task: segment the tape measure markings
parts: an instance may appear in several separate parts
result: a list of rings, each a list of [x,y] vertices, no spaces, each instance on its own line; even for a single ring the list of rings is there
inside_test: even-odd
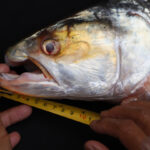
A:
[[[32,106],[39,109],[47,111],[60,116],[65,117],[72,120],[77,121],[81,123],[89,125],[91,122],[91,121],[100,119],[100,115],[97,113],[83,109],[78,108],[73,106],[65,105],[67,104],[62,104],[55,102],[41,99],[32,97],[24,96],[17,94],[10,93],[9,91],[1,90],[0,88],[0,96],[16,101],[22,103]]]

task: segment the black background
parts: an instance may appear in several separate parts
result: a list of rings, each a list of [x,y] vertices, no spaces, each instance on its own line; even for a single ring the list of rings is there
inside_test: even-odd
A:
[[[83,149],[83,144],[88,140],[100,140],[110,148],[110,150],[114,150],[119,149],[123,150],[124,148],[118,140],[108,136],[104,135],[99,135],[94,132],[87,126],[67,119],[33,108],[33,114],[27,119],[19,123],[8,128],[8,132],[14,131],[18,131],[21,135],[22,139],[19,145],[14,150],[58,150],[62,149],[69,150],[79,150]],[[22,39],[30,35],[38,30],[70,15],[78,11],[93,5],[99,2],[99,0],[81,0],[80,3],[74,0],[70,1],[64,0],[29,0],[31,1],[23,0],[6,0],[0,2],[0,62],[3,62],[4,54],[7,48],[13,45]],[[87,102],[71,101],[63,100],[60,102],[99,112],[102,110],[110,108],[113,106],[112,104],[100,102]],[[4,110],[13,106],[19,105],[19,104],[3,98],[0,101],[0,111]],[[101,3],[105,3],[106,1],[102,0]]]

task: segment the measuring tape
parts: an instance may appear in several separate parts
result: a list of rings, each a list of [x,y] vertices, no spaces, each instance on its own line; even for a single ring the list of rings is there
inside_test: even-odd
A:
[[[81,123],[89,125],[93,120],[98,120],[100,119],[100,115],[97,113],[83,109],[78,108],[73,106],[65,105],[67,104],[62,104],[55,102],[41,99],[32,97],[24,96],[17,94],[15,94],[5,90],[1,90],[0,88],[0,97],[4,97],[8,99],[14,100],[14,101],[29,105],[39,109],[47,111],[72,120],[77,121]]]

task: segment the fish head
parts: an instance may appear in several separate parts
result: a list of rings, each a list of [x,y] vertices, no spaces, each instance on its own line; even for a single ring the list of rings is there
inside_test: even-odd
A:
[[[116,62],[116,55],[114,49],[114,45],[111,41],[114,35],[108,32],[107,36],[110,35],[110,42],[108,37],[106,43],[106,34],[103,29],[107,30],[109,27],[102,25],[95,21],[78,21],[74,23],[73,19],[67,19],[69,20],[64,20],[54,25],[44,29],[40,31],[28,38],[27,38],[8,50],[5,57],[6,62],[11,66],[25,65],[27,61],[29,62],[37,66],[37,67],[40,72],[25,72],[20,75],[16,74],[6,73],[0,73],[0,86],[9,90],[20,94],[32,96],[37,97],[42,97],[58,99],[66,98],[73,99],[83,99],[87,97],[91,98],[99,92],[98,86],[100,86],[99,82],[101,79],[101,86],[105,87],[105,80],[109,80],[113,75],[110,77],[102,77],[102,72],[106,70],[106,64],[103,60],[106,55],[111,63],[109,65],[110,71],[115,68],[113,66]],[[84,15],[90,12],[85,12],[80,15]],[[100,42],[97,40],[101,40]]]
[[[117,99],[121,99],[127,97],[135,92],[137,87],[149,73],[149,66],[145,60],[149,55],[149,41],[147,41],[149,36],[149,5],[148,1],[132,0],[119,0],[121,1],[111,0],[107,7],[96,6],[76,14],[72,17],[60,21],[55,24],[44,29],[27,38],[8,50],[5,57],[7,63],[11,66],[19,66],[17,65],[26,66],[28,63],[28,68],[32,68],[33,64],[37,67],[31,72],[25,72],[20,75],[9,73],[0,73],[0,86],[14,92],[35,97],[42,97],[58,99],[80,99],[84,100]],[[142,69],[138,67],[142,65]]]

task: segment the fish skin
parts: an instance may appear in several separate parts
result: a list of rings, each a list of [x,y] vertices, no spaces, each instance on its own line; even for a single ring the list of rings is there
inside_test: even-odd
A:
[[[29,59],[41,69],[47,78],[43,78],[41,74],[39,82],[39,76],[34,75],[34,81],[32,78],[32,74],[28,73],[20,76],[12,76],[14,75],[4,73],[0,74],[0,86],[9,90],[26,95],[58,99],[90,100],[111,100],[116,101],[133,96],[149,98],[149,84],[150,64],[150,10],[150,5],[149,1],[143,0],[112,0],[104,6],[99,5],[80,12],[69,18],[59,21],[55,24],[39,31],[8,50],[6,57],[6,62],[11,65],[19,64]],[[41,49],[41,43],[46,39],[52,39],[58,41],[61,46],[61,49],[58,55],[45,55]]]

